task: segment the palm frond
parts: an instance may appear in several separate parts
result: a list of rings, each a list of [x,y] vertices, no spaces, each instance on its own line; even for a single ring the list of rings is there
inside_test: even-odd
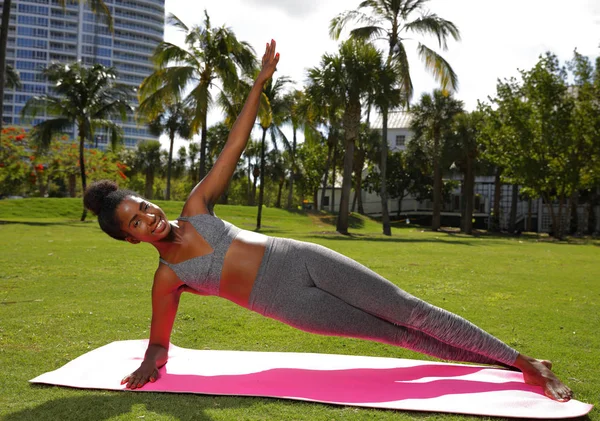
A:
[[[408,59],[407,53],[404,44],[400,41],[396,45],[393,50],[392,61],[393,65],[396,67],[396,71],[400,78],[399,82],[402,87],[404,94],[408,100],[412,99],[414,91],[412,81],[410,74],[410,65]]]
[[[349,10],[351,11],[346,11],[340,14],[331,20],[329,30],[330,37],[335,40],[339,40],[341,34],[347,24],[354,22],[358,24],[364,23],[368,26],[376,26],[380,21],[371,17],[366,14],[356,10]]]
[[[7,64],[5,68],[5,82],[6,88],[19,88],[22,86],[19,72],[12,66]]]
[[[423,11],[425,8],[425,4],[431,0],[405,0],[400,10],[400,15],[405,21],[414,11]]]
[[[427,70],[431,72],[435,80],[439,82],[442,89],[445,90],[450,89],[454,91],[458,90],[458,77],[448,62],[440,55],[423,44],[419,43],[417,51],[419,56],[423,61]]]
[[[202,80],[189,94],[184,100],[185,106],[195,111],[190,125],[192,133],[197,133],[205,122],[207,113],[213,101],[209,88],[209,84]]]
[[[70,114],[70,112],[65,108],[64,99],[46,95],[41,96],[31,97],[26,103],[21,111],[21,117],[26,120],[32,120],[36,118],[38,114],[40,114],[46,111],[50,115]]]
[[[381,37],[382,35],[386,33],[385,29],[381,27],[377,26],[366,26],[354,29],[350,32],[350,36],[357,39],[367,40],[371,40],[375,38]]]
[[[183,64],[194,65],[198,63],[194,55],[185,49],[177,45],[164,41],[157,45],[153,53],[151,60],[159,69],[172,65],[181,65]]]
[[[403,28],[403,30],[424,35],[434,35],[438,41],[439,47],[446,51],[448,47],[447,44],[447,40],[450,36],[455,39],[453,40],[460,41],[460,32],[454,23],[441,18],[434,14],[428,14],[406,24]]]
[[[56,134],[64,132],[70,128],[72,124],[72,121],[66,118],[57,118],[55,119],[50,119],[42,122],[33,127],[31,131],[31,138],[33,141],[40,149],[45,150],[49,147],[53,137]]]
[[[175,14],[171,13],[170,12],[167,16],[167,24],[176,28],[182,31],[187,32],[189,31],[189,29]]]
[[[107,25],[110,32],[114,32],[114,26],[113,28],[114,23],[113,18],[110,12],[110,10],[106,4],[103,0],[86,0],[85,3],[89,6],[93,13],[102,16],[104,20]],[[60,5],[65,9],[66,7],[66,0],[58,0]]]

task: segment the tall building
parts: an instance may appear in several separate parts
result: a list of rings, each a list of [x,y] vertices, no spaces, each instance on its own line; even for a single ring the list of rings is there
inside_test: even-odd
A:
[[[153,71],[150,58],[156,46],[164,39],[164,0],[105,0],[114,20],[114,33],[110,32],[102,16],[93,13],[83,2],[68,1],[64,9],[57,0],[12,0],[6,63],[12,66],[20,73],[22,88],[5,90],[3,116],[4,125],[25,125],[20,116],[22,108],[29,98],[51,92],[52,86],[44,80],[42,69],[52,62],[69,63],[79,61],[85,65],[99,63],[117,68],[119,82],[137,88],[145,77]],[[149,133],[146,127],[138,126],[132,115],[125,123],[117,122],[123,126],[125,146],[132,147],[140,140],[157,138]],[[97,146],[104,149],[108,139],[100,133],[96,137]],[[40,116],[33,124],[44,120],[46,116]]]

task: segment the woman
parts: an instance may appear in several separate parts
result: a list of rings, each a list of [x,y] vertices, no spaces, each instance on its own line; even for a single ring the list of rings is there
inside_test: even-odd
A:
[[[260,72],[222,152],[210,172],[191,192],[178,219],[169,222],[163,210],[132,192],[120,189],[112,182],[104,181],[93,184],[86,192],[84,201],[87,207],[95,213],[103,230],[113,237],[135,244],[145,242],[152,244],[160,253],[160,264],[155,274],[152,292],[152,318],[149,344],[143,361],[137,370],[122,380],[127,388],[135,389],[158,379],[158,368],[166,363],[170,337],[181,293],[188,292],[204,295],[219,295],[249,309],[303,330],[321,334],[363,338],[404,347],[444,359],[513,367],[522,371],[526,382],[542,386],[547,396],[555,400],[568,401],[573,393],[550,371],[550,363],[525,356],[460,317],[417,299],[357,262],[318,245],[285,239],[267,237],[261,234],[242,230],[216,217],[212,207],[226,188],[245,147],[255,120],[263,84],[273,75],[279,59],[275,42],[267,43]]]

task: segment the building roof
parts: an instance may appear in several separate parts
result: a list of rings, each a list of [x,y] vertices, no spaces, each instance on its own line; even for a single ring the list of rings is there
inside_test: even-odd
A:
[[[394,129],[409,128],[412,120],[412,115],[405,111],[390,111],[388,114],[388,129]],[[371,124],[371,128],[376,129],[382,129],[382,116],[378,115]]]

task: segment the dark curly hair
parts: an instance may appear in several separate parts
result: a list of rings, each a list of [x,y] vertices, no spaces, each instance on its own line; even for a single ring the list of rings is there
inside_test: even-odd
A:
[[[129,190],[120,189],[115,182],[108,180],[102,180],[92,183],[86,190],[84,196],[84,206],[98,216],[98,221],[102,230],[110,236],[119,240],[125,240],[126,236],[121,230],[119,221],[116,215],[116,209],[125,197],[130,196],[141,197],[138,193]]]

